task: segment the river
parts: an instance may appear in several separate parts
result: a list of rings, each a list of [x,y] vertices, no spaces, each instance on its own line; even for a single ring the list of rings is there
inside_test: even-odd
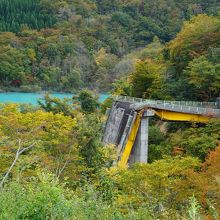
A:
[[[30,104],[37,105],[37,100],[44,97],[44,93],[30,93],[14,92],[10,92],[8,93],[0,93],[0,103],[17,103]],[[67,98],[72,98],[73,96],[73,94],[69,93],[51,93],[53,94],[49,94],[53,97],[61,98],[61,99],[66,97]],[[106,100],[109,96],[108,94],[104,93],[99,95],[99,101],[102,102]]]

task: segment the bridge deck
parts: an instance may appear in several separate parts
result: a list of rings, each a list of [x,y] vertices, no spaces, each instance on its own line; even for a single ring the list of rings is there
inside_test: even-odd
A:
[[[217,103],[215,102],[198,102],[172,101],[152,100],[136,98],[132,97],[124,96],[116,96],[115,95],[114,100],[122,102],[129,102],[133,105],[131,105],[134,110],[140,110],[146,108],[150,108],[169,111],[175,112],[186,113],[190,114],[211,116],[216,117],[220,117],[220,109],[217,108]]]

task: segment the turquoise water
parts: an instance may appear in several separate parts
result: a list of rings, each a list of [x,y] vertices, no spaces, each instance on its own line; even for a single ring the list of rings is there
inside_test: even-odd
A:
[[[30,93],[14,92],[11,92],[7,93],[0,93],[0,103],[20,103],[31,104],[36,105],[38,99],[43,98],[44,94],[38,93]],[[53,94],[49,94],[53,97],[61,98],[61,99],[66,97],[67,98],[72,98],[73,94],[69,93],[51,93]],[[100,94],[99,99],[100,102],[102,102],[110,96],[108,94]]]

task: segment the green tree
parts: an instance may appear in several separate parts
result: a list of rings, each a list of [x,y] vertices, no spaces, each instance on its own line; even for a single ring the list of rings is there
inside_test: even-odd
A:
[[[194,96],[199,100],[204,100],[206,101],[215,100],[216,97],[218,97],[220,90],[220,65],[219,63],[215,64],[210,61],[204,56],[200,56],[200,57],[195,59],[189,63],[189,64],[184,72],[185,76],[187,80],[188,84],[194,88]]]
[[[218,32],[220,26],[220,22],[218,17],[209,16],[204,14],[192,18],[190,21],[186,21],[183,26],[181,31],[178,33],[176,38],[169,43],[168,47],[170,55],[170,59],[175,65],[177,69],[177,73],[180,74],[182,70],[191,60],[203,54],[208,52],[208,48],[211,46],[217,46],[219,41]]]
[[[69,97],[69,99],[67,98],[61,99],[54,97],[52,97],[48,94],[46,94],[43,99],[39,100],[38,99],[38,104],[39,104],[41,108],[48,112],[53,112],[55,114],[62,113],[67,116],[72,116],[73,114],[73,106]]]
[[[98,97],[94,96],[94,95],[91,91],[87,90],[82,90],[79,94],[77,98],[77,99],[80,103],[80,104],[82,111],[89,113],[95,112],[99,106],[98,99]]]
[[[132,90],[132,95],[136,97],[148,98],[159,99],[163,99],[166,94],[164,92],[166,67],[162,64],[160,63],[154,62],[151,60],[147,60],[145,61],[141,61],[137,63],[135,72],[132,73],[129,77],[130,82]]]

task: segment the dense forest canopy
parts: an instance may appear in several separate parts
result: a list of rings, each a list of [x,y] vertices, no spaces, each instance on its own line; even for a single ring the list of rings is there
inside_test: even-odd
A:
[[[10,1],[0,0],[0,11],[1,15],[0,24],[0,31],[2,31],[0,38],[1,61],[0,80],[1,86],[10,90],[33,91],[42,89],[45,90],[72,91],[84,87],[95,88],[102,91],[106,91],[112,88],[111,83],[123,76],[134,71],[136,60],[141,58],[139,56],[140,51],[152,42],[156,36],[163,45],[172,40],[173,40],[181,29],[183,23],[196,15],[205,13],[209,15],[218,17],[220,5],[219,1],[212,1],[208,3],[202,0],[193,1],[195,0],[180,1],[170,0],[166,1],[162,0],[152,1],[145,0],[125,1],[101,1],[89,0],[83,1],[73,0],[75,1],[41,0],[37,1],[31,0],[22,0]],[[172,47],[167,48],[172,51],[170,58],[165,58],[166,61],[176,64],[178,57],[174,52],[174,42]],[[186,63],[175,65],[174,75],[179,75]],[[211,41],[206,48],[201,48],[200,50],[208,49],[215,46]],[[142,57],[142,60],[149,56]],[[178,37],[176,42],[179,42]]]
[[[48,13],[48,11],[45,11],[41,2],[37,0],[33,1],[27,0],[1,0],[0,3],[0,17],[1,15],[0,24],[0,32],[9,31],[17,33],[21,31],[22,27],[23,26],[27,26],[34,29],[39,29],[48,27],[52,27],[56,21],[56,17],[51,13]]]

